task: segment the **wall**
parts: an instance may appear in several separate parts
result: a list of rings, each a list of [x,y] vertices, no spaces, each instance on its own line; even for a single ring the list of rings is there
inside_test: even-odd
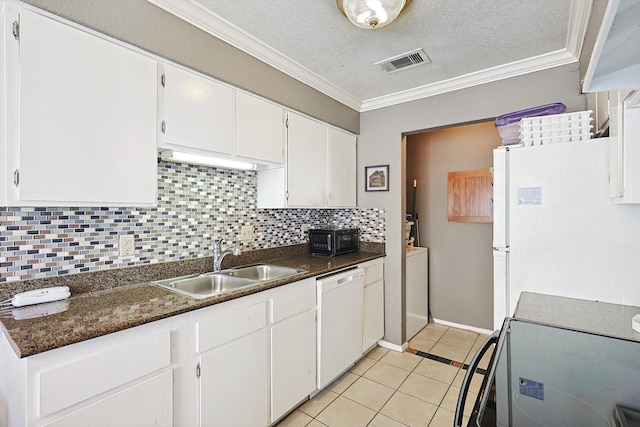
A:
[[[144,0],[25,0],[24,2],[40,8],[168,59],[306,114],[357,134],[359,133],[359,113],[331,98],[176,17]]]
[[[325,224],[361,227],[361,240],[371,242],[384,242],[384,212],[378,209],[257,209],[257,177],[255,171],[228,170],[171,163],[160,161],[158,167],[158,206],[153,208],[76,208],[70,207],[14,208],[0,208],[0,283],[161,262],[211,256],[214,238],[223,238],[226,244],[237,244],[245,250],[275,247],[303,243],[307,241],[300,231],[302,223],[314,226]],[[136,240],[136,255],[129,257],[120,257],[118,251],[118,237],[121,233],[134,235]],[[254,242],[240,243],[236,240],[242,225],[255,225]]]
[[[379,208],[385,210],[385,246],[387,255],[385,265],[385,340],[398,345],[404,344],[404,253],[405,167],[403,159],[402,135],[456,124],[490,120],[505,113],[557,101],[564,102],[570,111],[580,111],[586,108],[585,97],[580,93],[579,70],[577,64],[571,64],[432,97],[363,113],[361,117],[361,132],[358,142],[358,182],[364,182],[364,166],[390,164],[390,191],[369,193],[358,188],[358,205],[363,208]]]
[[[491,168],[492,162],[492,150],[502,143],[493,121],[483,123],[452,127],[408,136],[406,148],[406,190],[407,212],[411,212],[413,200],[413,180],[417,178],[416,209],[419,219],[421,246],[429,247],[430,266],[429,271],[429,302],[431,314],[434,319],[489,329],[493,328],[493,295],[492,224],[447,222],[447,180],[448,172]]]

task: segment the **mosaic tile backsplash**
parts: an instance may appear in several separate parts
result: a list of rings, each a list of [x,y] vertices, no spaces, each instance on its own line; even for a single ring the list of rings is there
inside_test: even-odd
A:
[[[307,241],[300,228],[305,223],[312,227],[326,224],[361,227],[361,241],[384,243],[384,211],[379,209],[257,209],[257,176],[255,171],[237,171],[172,163],[160,161],[158,165],[158,205],[154,208],[39,208],[0,208],[0,282],[18,281],[91,271],[210,256],[214,238],[223,238],[226,245],[236,244],[244,250],[261,249],[303,243]],[[118,238],[120,234],[134,234],[136,250],[134,256],[119,257]],[[237,238],[242,225],[254,225],[254,241],[238,243]]]

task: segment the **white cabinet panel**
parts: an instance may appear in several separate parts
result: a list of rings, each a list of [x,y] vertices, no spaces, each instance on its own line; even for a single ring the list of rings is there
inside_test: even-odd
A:
[[[284,168],[262,171],[258,171],[258,208],[309,207],[356,207],[356,137],[345,132],[322,123],[289,111],[286,144],[286,160]]]
[[[164,68],[164,110],[165,134],[159,144],[160,147],[180,146],[195,151],[201,150],[229,155],[233,154],[234,140],[234,91],[229,87],[210,79],[165,63]]]
[[[364,288],[363,323],[363,353],[376,344],[378,340],[382,339],[384,335],[384,282],[381,280],[369,285]]]
[[[363,320],[363,340],[362,347],[363,353],[367,351],[379,341],[384,335],[384,263],[382,259],[376,259],[363,264],[364,272]]]
[[[271,328],[271,360],[272,366],[271,370],[272,380],[271,391],[272,395],[271,422],[275,421],[315,390],[316,380],[316,312],[314,310],[282,322]]]
[[[63,365],[55,366],[40,373],[39,378],[39,386],[40,416],[47,415],[117,387],[128,382],[132,379],[140,378],[170,365],[171,349],[171,342],[170,333],[166,332],[160,335],[142,340],[110,350],[96,353],[82,359]],[[118,368],[112,370],[114,366]]]
[[[128,427],[132,426],[141,427],[168,427],[173,425],[172,401],[173,397],[173,382],[172,371],[167,371],[124,389],[62,417],[43,424],[44,427]]]
[[[258,160],[280,165],[283,163],[283,155],[285,138],[284,111],[282,107],[247,94],[237,91],[236,98],[236,155],[246,158]]]
[[[327,155],[327,147],[326,143],[327,129],[323,124],[294,113],[288,114],[287,161],[287,172],[288,206],[305,206],[314,207],[326,205]]]
[[[610,92],[611,111],[610,124],[609,155],[610,177],[610,194],[614,199],[614,203],[629,204],[640,204],[640,167],[638,167],[640,158],[640,90],[632,92]]]
[[[269,408],[268,347],[267,329],[262,329],[200,356],[200,426],[204,427],[213,426],[243,427],[248,426],[265,426],[269,424]],[[224,329],[224,324],[219,326]]]
[[[17,152],[18,163],[12,163],[17,157],[12,156],[5,173],[13,177],[14,170],[20,170],[19,187],[8,183],[7,205],[116,206],[148,206],[156,203],[156,136],[157,68],[155,60],[112,42],[27,10],[20,10],[20,40],[6,40],[8,44],[19,43],[19,57],[9,59],[8,67],[19,67],[19,99],[7,99],[10,106],[7,111],[18,110],[20,115],[10,117],[6,126],[19,126],[19,138],[12,139],[6,144],[19,144],[19,150],[8,147],[9,151]],[[9,86],[18,82],[8,81]]]
[[[327,146],[328,150],[327,175],[327,205],[331,207],[356,207],[356,137],[343,131],[333,128],[328,128]]]

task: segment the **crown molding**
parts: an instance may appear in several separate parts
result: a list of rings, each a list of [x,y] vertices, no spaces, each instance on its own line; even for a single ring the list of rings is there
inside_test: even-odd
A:
[[[577,58],[565,48],[557,51],[471,73],[461,76],[384,96],[364,100],[360,112],[369,111],[454,91],[501,80],[551,68],[576,62]]]
[[[498,66],[431,84],[378,97],[362,100],[347,92],[313,72],[271,48],[259,40],[191,0],[146,0],[157,6],[212,35],[305,84],[357,111],[364,112],[445,93],[568,64],[578,61],[592,8],[593,1],[572,0],[568,31],[565,48],[553,52]]]
[[[297,80],[346,105],[354,110],[359,111],[362,103],[361,99],[354,96],[313,72],[273,49],[266,44],[196,3],[190,0],[146,0],[149,2],[235,47]]]

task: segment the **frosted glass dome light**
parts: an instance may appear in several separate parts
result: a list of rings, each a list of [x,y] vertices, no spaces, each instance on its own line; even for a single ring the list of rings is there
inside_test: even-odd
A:
[[[352,23],[360,28],[367,29],[373,29],[380,28],[387,25],[397,18],[397,17],[411,0],[336,0],[338,8]]]

